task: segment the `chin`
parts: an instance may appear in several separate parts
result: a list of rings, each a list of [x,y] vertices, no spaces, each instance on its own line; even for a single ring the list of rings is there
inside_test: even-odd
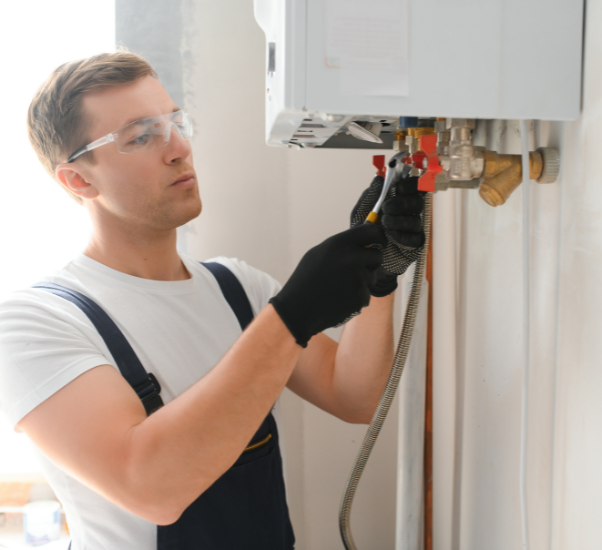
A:
[[[174,227],[180,227],[193,220],[198,217],[201,213],[202,209],[202,203],[199,198],[194,204],[187,205],[187,208],[183,208],[180,212],[181,216],[178,216],[177,225]]]

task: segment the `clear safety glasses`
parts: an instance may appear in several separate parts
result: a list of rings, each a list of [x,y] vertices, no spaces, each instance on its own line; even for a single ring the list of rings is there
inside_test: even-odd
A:
[[[116,143],[119,153],[128,154],[138,153],[166,146],[170,139],[173,126],[183,140],[191,140],[193,133],[192,122],[190,117],[185,111],[181,110],[172,113],[141,119],[128,124],[109,134],[81,148],[71,155],[67,162],[71,163],[81,155],[87,152],[112,142]]]

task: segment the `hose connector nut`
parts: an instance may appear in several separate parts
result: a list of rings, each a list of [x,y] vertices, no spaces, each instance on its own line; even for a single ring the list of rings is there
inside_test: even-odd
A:
[[[556,181],[558,177],[560,169],[560,155],[557,148],[543,147],[535,150],[542,155],[543,161],[543,169],[541,175],[537,180],[538,183],[552,183]]]

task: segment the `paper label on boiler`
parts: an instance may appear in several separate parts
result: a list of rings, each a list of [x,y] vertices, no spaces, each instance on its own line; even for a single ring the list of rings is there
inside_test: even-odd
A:
[[[409,0],[326,0],[326,66],[331,69],[340,71],[341,92],[345,95],[386,96],[407,96],[409,92]]]

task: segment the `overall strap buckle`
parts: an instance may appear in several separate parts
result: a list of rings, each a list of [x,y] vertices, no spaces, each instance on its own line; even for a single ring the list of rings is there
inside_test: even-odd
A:
[[[141,400],[144,406],[148,416],[163,406],[164,404],[160,395],[161,387],[154,374],[149,372],[148,375],[148,379],[141,384],[133,388]]]

